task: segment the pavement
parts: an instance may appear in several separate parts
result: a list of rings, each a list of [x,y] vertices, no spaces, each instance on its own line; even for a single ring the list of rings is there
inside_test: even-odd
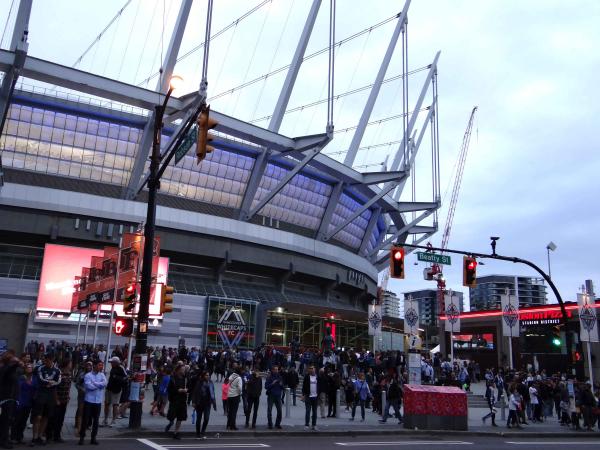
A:
[[[237,419],[238,431],[226,431],[226,418],[223,412],[221,400],[217,400],[217,412],[212,410],[206,436],[217,438],[230,438],[252,437],[256,438],[300,435],[306,438],[317,436],[368,436],[405,435],[413,439],[440,436],[457,438],[467,436],[510,437],[563,438],[578,438],[582,437],[600,439],[600,433],[597,428],[593,432],[577,431],[559,425],[556,417],[549,417],[546,422],[531,424],[520,429],[506,429],[506,422],[501,420],[500,409],[497,415],[498,428],[493,428],[489,420],[485,426],[481,419],[490,410],[482,408],[469,408],[468,431],[424,430],[406,429],[393,418],[389,418],[385,425],[378,422],[381,417],[370,410],[366,410],[366,421],[360,422],[360,408],[357,408],[357,416],[355,421],[348,421],[352,414],[341,405],[339,418],[317,418],[317,431],[304,431],[304,404],[298,396],[296,406],[290,406],[290,417],[285,417],[286,408],[283,406],[282,430],[269,430],[267,426],[266,397],[262,396],[255,430],[244,428],[245,418],[240,404]],[[168,421],[163,417],[149,415],[152,398],[152,389],[147,389],[143,408],[142,427],[134,430],[128,428],[128,419],[118,419],[115,426],[99,428],[98,439],[142,438],[155,439],[165,438],[164,428]],[[75,428],[76,394],[74,390],[67,412],[63,432],[63,439],[75,439]],[[195,426],[192,422],[192,406],[188,411],[188,420],[182,424],[181,433],[184,438],[195,437]],[[474,395],[482,395],[485,388],[483,383],[473,384],[471,388]],[[220,393],[220,384],[215,383],[215,392]],[[25,439],[29,439],[31,430],[27,429]],[[101,421],[104,413],[102,410]]]

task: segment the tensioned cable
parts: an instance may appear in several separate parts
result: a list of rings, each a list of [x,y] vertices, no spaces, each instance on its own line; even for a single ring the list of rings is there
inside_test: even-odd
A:
[[[149,22],[147,35],[143,45],[138,64],[135,74],[133,78],[134,82],[138,75],[146,48],[147,44],[149,40],[150,33],[152,29],[152,24],[154,20],[156,13],[158,3],[156,1],[153,11],[152,16]],[[138,86],[144,83],[143,81],[142,83],[138,84]]]
[[[272,2],[272,0],[264,0],[264,1],[244,14],[227,26],[214,34],[215,35],[210,36],[211,40],[219,36],[227,31],[231,28],[236,26],[243,20],[248,17],[252,14],[260,9],[265,5]],[[197,51],[206,45],[206,39],[205,42],[201,43],[184,54],[177,58],[176,62],[179,62]],[[159,75],[159,72],[155,72],[147,78],[138,83],[137,86],[140,86],[148,82],[152,79]]]
[[[329,68],[328,73],[329,77],[328,82],[328,94],[327,103],[328,107],[327,116],[327,127],[333,127],[333,106],[334,84],[334,68],[335,46],[335,16],[336,0],[330,0],[330,18],[329,41]]]
[[[387,142],[384,143],[374,144],[366,146],[360,147],[359,146],[358,151],[370,149],[373,149],[382,147],[389,146],[401,143],[401,140],[396,140]],[[340,150],[342,151],[328,152],[321,152],[324,154],[328,156],[332,156],[337,155],[344,154],[348,151],[346,150]]]
[[[103,70],[103,75],[106,76],[106,74],[108,67],[109,62],[111,59],[112,51],[115,41],[117,35],[119,30],[120,20],[121,16],[120,14],[117,20],[117,24],[114,30],[113,36],[110,45],[109,50],[107,54]]]
[[[284,25],[280,34],[276,48],[271,59],[271,62],[269,66],[269,71],[271,71],[273,66],[281,44],[283,36],[284,35],[288,25],[290,16],[292,11],[294,7],[295,0],[294,0],[288,11]],[[258,108],[262,99],[266,83],[266,78],[262,85],[256,102],[255,103],[255,107],[251,117],[255,116]]]
[[[421,108],[417,111],[411,111],[405,114],[403,113],[376,120],[371,122],[368,122],[367,125],[368,126],[379,124],[400,118],[404,117],[405,115],[409,115],[415,113],[426,111],[429,109],[429,106]],[[359,126],[357,125],[354,126],[338,130],[333,133],[340,133],[354,130]]]
[[[254,48],[247,67],[245,74],[243,79],[245,80],[248,75],[256,54],[258,46],[262,37],[267,20],[269,17],[271,9],[269,9],[265,15],[264,19],[257,37]],[[233,106],[232,115],[235,115],[235,111],[236,111],[240,96],[238,95]]]
[[[260,76],[254,79],[235,87],[222,92],[210,98],[211,101],[227,95],[229,95],[239,90],[254,84],[262,80],[286,70],[292,65],[290,64],[279,68],[269,73]],[[398,18],[399,14],[397,14],[374,25],[352,35],[339,41],[335,44],[338,48],[342,45],[369,32]],[[306,61],[324,53],[329,50],[329,46],[324,48],[304,57],[302,62]]]
[[[11,15],[14,5],[15,0],[12,0],[11,3],[8,14],[3,31],[2,36],[2,37],[0,40],[0,47],[1,47],[4,40],[5,35],[7,28],[8,30],[8,26],[10,19]],[[10,49],[8,50],[12,50],[14,49]]]
[[[319,100],[292,108],[285,111],[284,114],[286,114],[302,110],[322,104],[329,100],[325,98]],[[357,88],[338,94],[333,97],[335,101],[336,100],[357,93],[367,90],[372,88],[373,84],[374,83]],[[413,70],[407,73],[407,75],[412,75],[419,72],[429,69],[432,65],[428,65]],[[382,84],[388,83],[402,78],[403,74],[399,74],[384,80],[383,80]],[[257,119],[251,120],[250,123],[254,123],[271,119],[271,115],[267,115]]]
[[[111,20],[108,24],[100,33],[82,54],[75,62],[72,66],[74,68],[78,66],[89,51],[98,43],[105,33],[112,25],[122,14],[123,12],[131,2],[133,0],[127,0],[125,4],[117,13]]]
[[[130,29],[129,36],[126,43],[125,49],[123,53],[123,56],[121,60],[118,72],[116,79],[119,79],[121,74],[124,63],[128,50],[129,45],[131,41],[131,37],[133,33],[133,32],[136,28],[136,25],[140,7],[143,0],[139,0],[138,3],[136,10],[132,27]]]

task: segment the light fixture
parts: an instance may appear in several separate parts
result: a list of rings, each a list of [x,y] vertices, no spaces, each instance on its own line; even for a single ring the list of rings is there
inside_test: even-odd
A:
[[[282,314],[284,311],[285,310],[281,307],[276,307],[275,312],[279,314]]]
[[[548,243],[546,248],[549,250],[554,251],[555,251],[557,247],[556,244],[555,244],[551,241],[552,242]]]
[[[182,77],[178,75],[173,75],[170,80],[169,84],[172,91],[174,91],[182,88],[183,84],[183,80],[184,81]]]

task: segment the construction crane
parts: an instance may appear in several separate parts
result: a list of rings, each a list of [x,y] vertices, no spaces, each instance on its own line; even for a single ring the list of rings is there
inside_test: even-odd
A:
[[[460,151],[458,158],[456,176],[453,188],[444,231],[442,237],[441,249],[443,254],[448,245],[458,198],[471,137],[475,114],[478,108],[476,105],[472,110],[463,139]],[[438,298],[438,314],[441,315],[444,309],[443,305],[446,285],[443,275],[442,266],[438,264],[433,264],[429,270],[426,269],[426,279],[437,280]]]

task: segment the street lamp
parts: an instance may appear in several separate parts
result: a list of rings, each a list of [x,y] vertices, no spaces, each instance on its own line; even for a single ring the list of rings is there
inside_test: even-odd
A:
[[[545,249],[547,249],[548,267],[548,274],[549,278],[551,278],[551,274],[550,255],[550,251],[555,251],[557,247],[551,240],[550,242]]]
[[[160,177],[158,173],[159,165],[161,160],[160,149],[163,124],[163,118],[169,98],[175,89],[181,86],[183,79],[178,76],[171,76],[169,88],[161,105],[155,105],[152,150],[150,160],[150,171],[148,179],[148,197],[147,214],[144,231],[144,241],[143,262],[140,287],[140,297],[138,317],[138,325],[136,337],[136,354],[145,354],[147,350],[147,340],[149,309],[152,278],[152,264],[154,249],[155,221],[156,211],[156,195],[160,185]]]

